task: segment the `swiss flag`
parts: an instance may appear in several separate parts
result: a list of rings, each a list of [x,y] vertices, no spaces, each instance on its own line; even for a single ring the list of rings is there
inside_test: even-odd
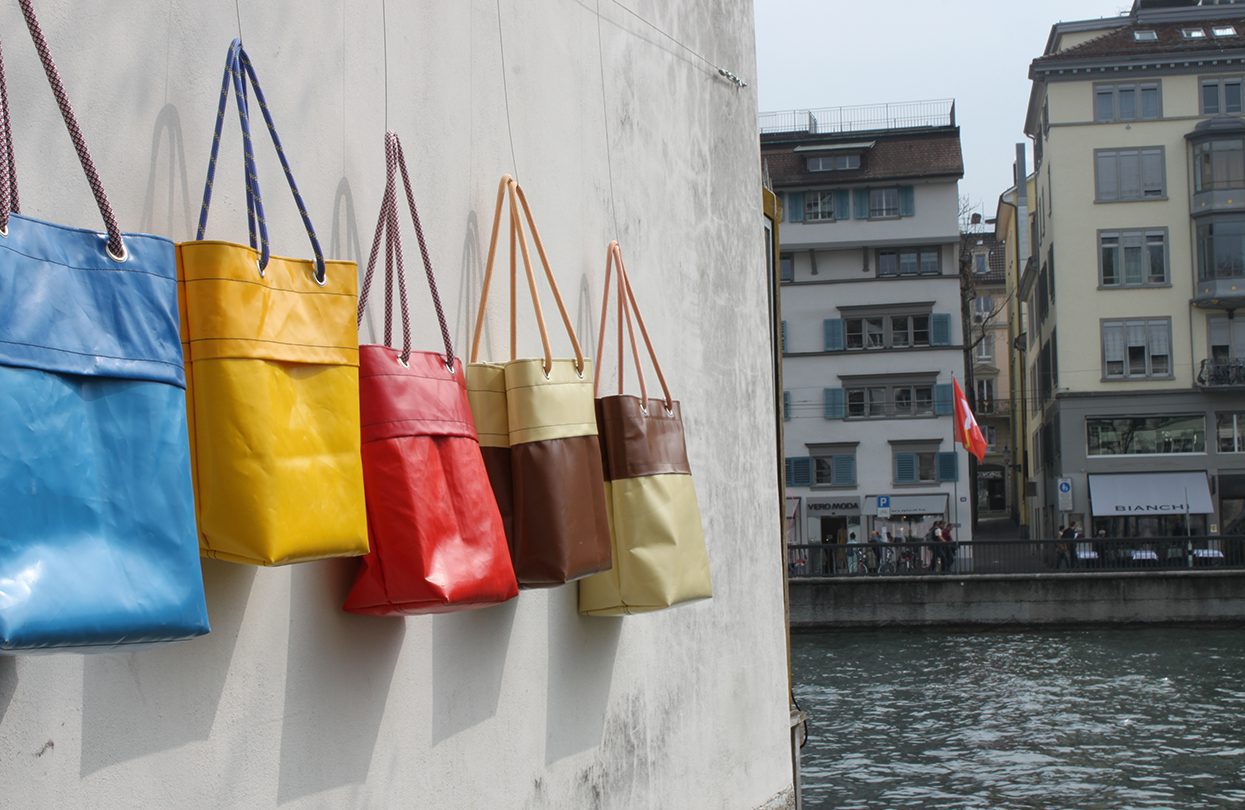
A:
[[[987,450],[987,443],[978,425],[963,391],[957,380],[953,376],[954,414],[956,425],[956,440],[962,444],[968,452],[975,456],[979,463],[983,461]]]

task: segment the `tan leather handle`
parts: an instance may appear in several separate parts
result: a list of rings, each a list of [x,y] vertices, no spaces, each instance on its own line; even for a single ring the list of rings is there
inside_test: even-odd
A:
[[[552,353],[527,243],[523,230],[524,219],[540,258],[544,272],[576,356],[576,369],[582,376],[585,366],[583,354],[564,303],[524,192],[517,182],[509,175],[503,175],[499,184],[485,272],[471,350],[470,362],[477,362],[500,227],[503,203],[509,199],[510,228],[510,360],[516,359],[517,329],[517,257],[521,255],[541,339],[544,356],[544,369],[547,375],[552,367]]]
[[[647,391],[631,321],[633,314],[664,395],[665,408],[668,412],[673,410],[673,400],[666,380],[659,364],[655,350],[640,313],[628,276],[618,241],[612,241],[607,248],[606,277],[598,344],[596,379],[594,383],[594,397],[599,387],[601,358],[603,358],[605,329],[608,313],[609,287],[612,265],[616,265],[618,293],[619,393],[623,391],[624,361],[622,337],[623,325],[625,321],[640,384],[642,403],[648,403]]]

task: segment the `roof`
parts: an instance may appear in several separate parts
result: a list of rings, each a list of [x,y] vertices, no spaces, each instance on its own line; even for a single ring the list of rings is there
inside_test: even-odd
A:
[[[1245,10],[1235,13],[1227,13],[1213,19],[1158,21],[1139,21],[1135,19],[1119,18],[1122,25],[1090,40],[1060,51],[1044,55],[1032,61],[1032,70],[1037,71],[1048,66],[1055,67],[1066,63],[1115,59],[1143,60],[1147,57],[1212,54],[1245,50]],[[1216,37],[1210,32],[1214,26],[1233,26],[1237,32],[1236,36]],[[1204,38],[1190,39],[1183,37],[1181,31],[1187,28],[1201,28],[1206,34]],[[1155,31],[1156,39],[1139,41],[1134,36],[1135,31]]]
[[[997,238],[992,231],[962,232],[961,251],[965,263],[969,265],[967,271],[974,280],[986,285],[1005,284],[1006,243]],[[987,250],[987,263],[989,270],[985,273],[976,273],[973,268],[973,255],[982,248]]]
[[[761,158],[766,162],[775,188],[799,186],[853,185],[879,181],[943,177],[958,178],[963,176],[963,160],[958,127],[944,127],[923,131],[876,135],[872,148],[863,149],[860,169],[810,172],[807,168],[808,146],[817,145],[827,146],[859,140],[859,136],[837,139],[814,135],[793,136],[789,134],[779,136],[761,135]]]

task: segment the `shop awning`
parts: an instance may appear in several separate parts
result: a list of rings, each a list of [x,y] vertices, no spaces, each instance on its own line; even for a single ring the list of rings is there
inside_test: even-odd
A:
[[[947,493],[928,495],[890,495],[890,512],[891,516],[943,515],[947,514]],[[869,515],[877,515],[877,496],[866,496],[864,514]]]
[[[1170,514],[1208,514],[1214,511],[1205,472],[1190,472],[1113,474],[1097,474],[1088,476],[1093,517],[1148,516]]]

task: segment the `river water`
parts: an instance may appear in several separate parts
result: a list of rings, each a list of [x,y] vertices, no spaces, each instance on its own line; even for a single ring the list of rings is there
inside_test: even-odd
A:
[[[792,639],[796,698],[810,717],[809,740],[802,752],[805,807],[975,807],[988,808],[1245,807],[1245,629],[1125,629],[1046,632],[925,632],[900,630],[796,634]]]

